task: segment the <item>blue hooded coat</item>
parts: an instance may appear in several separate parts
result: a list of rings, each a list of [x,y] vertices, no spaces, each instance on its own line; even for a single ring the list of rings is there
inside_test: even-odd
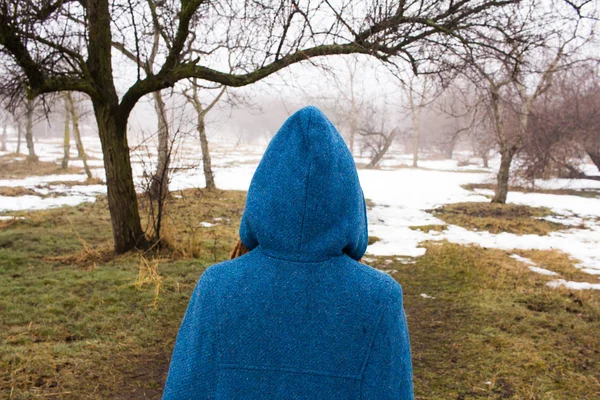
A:
[[[358,262],[366,250],[368,238],[366,207],[353,158],[337,130],[319,109],[306,106],[288,119],[270,143],[252,179],[239,231],[242,242],[251,251],[241,257],[211,266],[201,277],[193,293],[176,341],[163,399],[247,399],[413,399],[412,374],[409,340],[400,285],[388,275]]]

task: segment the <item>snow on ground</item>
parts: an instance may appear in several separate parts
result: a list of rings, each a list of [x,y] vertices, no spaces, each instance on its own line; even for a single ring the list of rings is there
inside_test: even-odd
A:
[[[600,290],[600,284],[596,284],[584,282],[567,281],[563,279],[559,279],[554,281],[548,282],[547,285],[551,287],[559,287],[563,286],[569,289],[579,290],[583,290],[592,289]]]
[[[520,256],[516,254],[512,254],[510,257],[527,265],[530,270],[537,273],[544,275],[555,276],[559,274],[544,268],[538,267],[536,265],[533,261],[527,258]]]
[[[5,212],[46,209],[63,206],[72,206],[80,204],[84,202],[95,202],[95,196],[89,196],[73,195],[53,197],[44,198],[32,195],[23,195],[25,196],[12,197],[0,196],[0,212]]]
[[[460,186],[470,183],[488,183],[493,181],[494,169],[485,169],[475,163],[468,153],[458,154],[455,160],[419,160],[420,169],[411,168],[413,158],[409,155],[391,153],[379,170],[359,169],[359,176],[366,197],[374,202],[375,206],[369,210],[369,233],[381,239],[367,248],[370,255],[413,257],[424,255],[425,249],[418,244],[427,240],[446,240],[456,243],[511,250],[516,249],[558,249],[578,260],[581,270],[590,274],[590,280],[600,281],[600,199],[551,194],[509,192],[510,203],[548,207],[559,216],[546,219],[572,226],[569,230],[554,232],[546,236],[531,235],[497,234],[480,231],[471,231],[451,224],[443,232],[412,230],[411,226],[445,224],[426,211],[449,203],[489,201],[490,190],[467,191]],[[52,182],[65,181],[84,182],[86,177],[82,175],[57,175],[16,180],[0,180],[0,186],[21,186],[35,190],[45,196],[51,194],[55,197],[22,196],[18,197],[0,197],[0,211],[6,212],[77,204],[86,201],[93,201],[95,195],[106,192],[103,185],[52,185]],[[223,189],[246,190],[266,146],[236,145],[226,142],[213,142],[212,159],[217,186]],[[169,184],[172,191],[205,186],[198,143],[191,142],[179,148],[175,167],[179,167]],[[151,146],[141,145],[132,148],[132,165],[137,186],[140,191],[152,172],[156,149]],[[547,189],[600,189],[599,181],[554,179],[546,181],[536,180],[536,187]],[[99,140],[86,137],[85,144],[94,176],[104,178]],[[36,145],[41,158],[48,161],[59,161],[62,157],[62,141],[39,141]],[[556,281],[551,286],[598,289],[600,284]],[[532,271],[543,274],[551,274],[548,270],[526,263]],[[357,157],[357,162],[364,163],[369,160]],[[495,167],[498,160],[490,160],[490,166]],[[73,160],[73,165],[80,166],[82,161]],[[587,167],[587,173],[594,173],[592,168]]]

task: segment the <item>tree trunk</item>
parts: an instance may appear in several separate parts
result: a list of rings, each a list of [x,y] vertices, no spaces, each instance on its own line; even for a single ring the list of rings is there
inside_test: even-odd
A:
[[[356,129],[356,118],[353,116],[352,118],[350,130],[349,144],[349,148],[352,156],[354,156],[355,139]]]
[[[18,138],[17,139],[17,143],[16,154],[20,154],[21,141],[22,135],[22,126],[20,122],[21,121],[17,121],[17,134]]]
[[[588,154],[591,159],[598,169],[600,172],[600,152],[589,152],[588,150]]]
[[[205,126],[204,114],[202,111],[198,113],[198,124],[197,128],[199,133],[199,136],[201,147],[203,163],[203,167],[206,184],[206,189],[212,190],[217,188],[214,179],[214,174],[213,174],[208,140],[207,138]]]
[[[166,106],[162,98],[161,91],[153,92],[154,105],[158,120],[158,153],[157,168],[155,173],[152,178],[150,186],[150,196],[154,199],[165,198],[168,193],[169,174],[168,174],[170,163],[170,145],[168,125],[166,110]]]
[[[26,105],[26,116],[27,120],[25,136],[28,150],[28,160],[31,161],[37,162],[38,158],[35,152],[33,138],[33,122],[34,104],[34,100],[28,99]]]
[[[419,138],[420,134],[418,129],[413,133],[415,134],[414,138],[413,151],[413,167],[418,167],[418,160],[419,142]]]
[[[588,139],[585,144],[585,150],[588,155],[600,172],[600,135],[596,134]]]
[[[481,157],[483,162],[483,167],[485,168],[489,168],[489,160],[488,151],[486,150],[481,153]]]
[[[6,135],[7,135],[6,131],[6,127],[4,124],[3,131],[1,142],[0,151],[7,151],[6,142]]]
[[[514,152],[510,150],[501,151],[501,159],[500,168],[497,177],[497,185],[495,195],[492,200],[492,203],[496,203],[505,204],[507,199],[508,188],[510,172],[510,168],[514,154]]]
[[[90,169],[87,163],[87,158],[84,147],[82,142],[80,130],[78,121],[78,117],[72,96],[68,91],[67,96],[69,111],[71,117],[78,155],[78,157],[82,160],[85,172],[89,180],[93,177]]]
[[[115,108],[94,101],[94,110],[97,121],[104,159],[106,178],[108,203],[111,219],[115,250],[118,253],[123,253],[136,248],[145,248],[149,245],[141,226],[137,200],[134,184],[126,132],[126,124],[118,120],[118,115]]]
[[[393,131],[385,138],[385,142],[383,148],[377,153],[366,167],[367,168],[373,168],[377,166],[381,161],[391,146],[391,145],[396,134],[396,133],[397,132]]]
[[[354,155],[355,140],[357,128],[358,110],[354,96],[352,81],[351,82],[352,97],[351,100],[351,114],[350,129],[349,146],[352,157]]]
[[[65,97],[64,124],[64,131],[63,152],[62,169],[67,169],[69,161],[70,155],[70,128],[69,123],[70,125],[69,112],[69,105],[67,100]]]

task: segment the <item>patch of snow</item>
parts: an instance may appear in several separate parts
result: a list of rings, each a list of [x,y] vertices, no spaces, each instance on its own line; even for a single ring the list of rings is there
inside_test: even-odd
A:
[[[513,254],[509,256],[514,259],[530,266],[535,266],[536,264],[531,260],[527,258],[520,256],[516,254]]]
[[[557,274],[557,273],[544,268],[532,266],[527,267],[532,271],[542,275],[555,276],[560,274]]]
[[[582,268],[581,267],[581,271],[592,275],[600,275],[600,269]]]
[[[563,279],[559,279],[547,283],[547,285],[554,288],[563,287],[563,286],[569,289],[578,290],[600,290],[600,284],[594,284],[586,282],[567,281]]]
[[[424,293],[421,293],[420,296],[426,299],[435,299],[435,297],[430,296]]]
[[[573,216],[564,216],[560,215],[554,216],[550,216],[542,217],[538,218],[538,219],[561,224],[571,226],[584,226],[586,221],[584,218]]]
[[[53,197],[43,198],[38,196],[26,195],[24,196],[9,197],[7,196],[0,196],[0,212],[9,211],[38,210],[58,207],[63,206],[74,206],[86,202],[93,202],[97,199],[92,196],[82,196],[78,195]]]
[[[201,223],[200,221],[200,226],[205,227],[213,227],[217,225],[218,224],[214,224],[209,222],[202,221]]]
[[[18,216],[20,217],[14,216],[0,216],[0,221],[3,220],[24,220],[25,218],[26,217]]]
[[[60,181],[79,182],[83,182],[87,180],[87,176],[83,174],[55,174],[57,175],[37,176],[30,176],[25,178],[19,179],[0,179],[0,186],[13,187],[25,187],[29,188],[48,183]]]
[[[419,160],[420,168],[411,168],[412,154],[404,154],[394,146],[385,158],[379,170],[359,170],[359,177],[366,197],[376,204],[368,213],[370,234],[382,239],[367,248],[368,255],[398,256],[397,260],[403,263],[415,263],[410,259],[406,260],[401,256],[418,257],[427,251],[419,245],[424,241],[446,240],[456,243],[511,250],[516,249],[557,249],[580,261],[578,266],[584,272],[600,276],[600,199],[535,193],[509,192],[509,203],[548,207],[558,216],[545,217],[546,220],[567,225],[572,228],[542,236],[534,235],[492,234],[488,232],[474,232],[449,224],[444,232],[412,230],[410,226],[445,224],[426,211],[447,204],[461,202],[487,202],[493,192],[489,190],[466,191],[460,185],[492,182],[499,163],[499,157],[491,157],[489,173],[482,173],[481,160],[473,157],[471,152],[457,152],[455,160]],[[106,192],[104,185],[78,185],[71,187],[51,184],[57,181],[83,182],[87,177],[83,174],[70,175],[56,175],[15,180],[0,180],[0,186],[20,186],[33,189],[44,195],[60,195],[43,199],[36,196],[0,197],[0,210],[36,209],[64,205],[74,205],[84,201],[93,201],[95,195]],[[237,145],[215,136],[212,154],[216,184],[220,189],[247,190],[254,172],[267,144]],[[180,147],[173,166],[180,169],[172,176],[169,188],[173,191],[190,188],[199,188],[205,185],[197,140],[188,140]],[[156,149],[154,145],[131,145],[132,165],[136,187],[141,192],[149,179],[143,175],[154,171]],[[548,189],[600,189],[600,182],[591,180],[536,180],[536,187]],[[97,137],[85,137],[84,141],[91,166],[95,177],[105,180],[100,142]],[[53,161],[62,159],[62,140],[41,139],[36,145],[39,155]],[[475,164],[459,167],[457,159],[468,160]],[[594,165],[588,164],[586,173],[593,174]],[[366,163],[369,159],[356,157],[356,161]],[[74,166],[82,165],[81,160],[72,160]],[[373,260],[364,256],[366,263]]]

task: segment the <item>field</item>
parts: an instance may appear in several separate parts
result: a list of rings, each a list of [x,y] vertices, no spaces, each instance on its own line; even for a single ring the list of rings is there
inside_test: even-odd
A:
[[[488,205],[489,186],[461,187],[465,185],[489,185],[491,173],[475,166],[460,168],[448,161],[424,161],[422,169],[403,168],[403,155],[393,154],[380,170],[360,170],[360,178],[369,202],[371,244],[363,261],[398,280],[403,286],[413,354],[415,388],[417,399],[599,399],[600,387],[600,290],[600,246],[600,201],[596,182],[538,182],[548,193],[511,191],[507,207]],[[116,256],[111,251],[110,225],[102,184],[85,181],[77,167],[63,175],[51,168],[32,177],[0,176],[0,333],[0,398],[121,399],[160,399],[174,340],[193,286],[206,267],[226,258],[236,238],[248,182],[262,150],[224,148],[215,153],[217,185],[224,190],[209,192],[193,188],[202,186],[201,173],[193,168],[174,177],[165,230],[171,249]],[[52,152],[53,144],[48,142],[43,149],[47,163],[55,162],[58,152]],[[13,175],[23,161],[4,154],[5,162],[14,164]],[[145,197],[139,198],[145,220],[147,213]],[[143,163],[134,164],[141,183]],[[94,169],[96,177],[103,179],[101,168]]]

